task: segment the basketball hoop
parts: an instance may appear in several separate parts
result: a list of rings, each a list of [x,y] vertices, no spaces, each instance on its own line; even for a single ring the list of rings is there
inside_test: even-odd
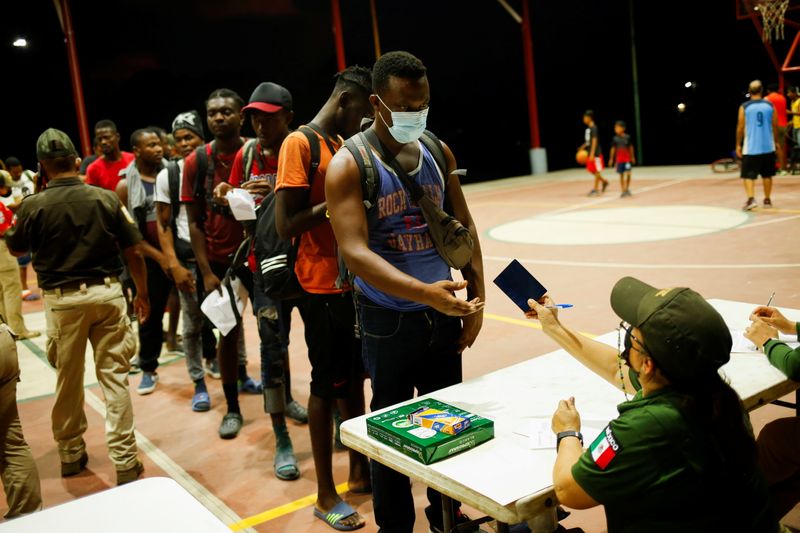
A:
[[[774,39],[784,40],[784,17],[790,0],[755,0],[753,3],[755,10],[761,15],[763,27],[762,40],[768,42]]]

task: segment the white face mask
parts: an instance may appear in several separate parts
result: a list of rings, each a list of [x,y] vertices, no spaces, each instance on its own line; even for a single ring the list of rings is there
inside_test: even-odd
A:
[[[389,110],[391,114],[393,125],[389,127],[379,110],[378,114],[387,127],[391,135],[398,143],[405,144],[415,141],[420,138],[426,127],[426,123],[429,107],[419,111],[407,112],[402,112],[392,111],[382,100],[377,94],[376,96],[381,104]]]

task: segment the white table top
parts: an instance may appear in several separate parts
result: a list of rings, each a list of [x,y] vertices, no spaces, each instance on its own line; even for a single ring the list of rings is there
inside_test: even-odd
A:
[[[230,529],[171,478],[154,477],[142,479],[119,487],[113,488],[3,523],[0,528],[3,533],[57,532],[62,533],[162,533],[184,532],[199,533],[230,533]]]
[[[424,465],[367,436],[365,419],[374,413],[346,421],[341,426],[342,441],[348,446],[406,475],[467,504],[505,523],[518,523],[529,519],[542,510],[548,499],[554,500],[552,489],[552,469],[556,455],[554,449],[530,450],[528,438],[515,432],[526,429],[531,418],[551,418],[559,400],[573,395],[583,420],[610,420],[618,416],[616,406],[625,400],[623,393],[584,367],[562,349],[552,352],[427,395],[495,421],[495,438],[467,452],[431,465]],[[723,370],[750,410],[797,389],[800,384],[789,381],[759,353],[734,354]],[[720,300],[709,300],[732,329],[744,329],[755,304]],[[618,334],[614,331],[601,336],[597,340],[616,346]],[[800,320],[800,310],[780,309],[789,319]]]

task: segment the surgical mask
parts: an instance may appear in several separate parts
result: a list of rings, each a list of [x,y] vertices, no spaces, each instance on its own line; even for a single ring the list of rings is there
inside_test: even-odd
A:
[[[393,125],[389,126],[383,118],[382,113],[378,113],[381,119],[387,127],[393,138],[400,144],[406,144],[415,141],[420,138],[426,127],[426,121],[429,109],[429,107],[419,111],[407,112],[401,112],[393,111],[384,103],[380,97],[376,95],[381,104],[389,110],[391,114]]]

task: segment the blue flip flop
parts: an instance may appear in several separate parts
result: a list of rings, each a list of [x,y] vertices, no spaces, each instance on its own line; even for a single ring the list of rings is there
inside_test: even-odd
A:
[[[208,393],[204,391],[194,393],[192,400],[191,405],[193,412],[205,412],[210,410],[210,398]]]
[[[331,510],[326,513],[324,513],[315,507],[314,510],[314,515],[318,518],[322,520],[332,528],[339,531],[353,531],[364,527],[365,523],[355,526],[347,526],[343,524],[343,520],[357,513],[357,511],[344,501],[339,501]]]

